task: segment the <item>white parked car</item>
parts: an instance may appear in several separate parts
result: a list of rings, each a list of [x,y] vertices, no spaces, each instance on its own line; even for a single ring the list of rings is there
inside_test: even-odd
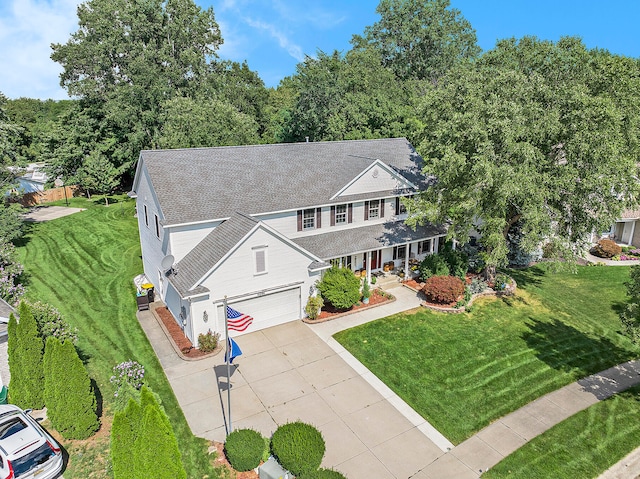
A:
[[[63,459],[60,446],[29,414],[29,410],[25,411],[13,405],[0,405],[0,479],[51,479],[56,477],[61,473],[63,465]]]

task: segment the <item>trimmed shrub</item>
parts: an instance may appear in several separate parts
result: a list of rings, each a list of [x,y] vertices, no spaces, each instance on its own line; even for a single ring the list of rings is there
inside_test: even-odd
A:
[[[435,303],[444,304],[455,303],[464,292],[465,288],[464,284],[461,279],[451,276],[431,276],[426,282],[422,290],[428,300]]]
[[[27,303],[21,302],[18,309],[19,313],[19,320],[12,314],[9,322],[14,321],[13,325],[9,323],[8,328],[10,332],[8,341],[9,365],[11,380],[9,396],[10,402],[24,409],[29,408],[40,409],[44,407],[43,385],[44,381],[43,358],[43,343],[38,331],[37,325],[30,308]]]
[[[46,339],[51,336],[57,338],[62,342],[69,340],[75,344],[78,338],[77,332],[77,328],[72,328],[66,321],[58,310],[52,306],[48,304],[37,301],[35,302],[29,302],[29,306],[36,321],[39,332],[42,337],[44,343],[46,343]]]
[[[314,426],[300,422],[293,422],[278,427],[274,433],[271,440],[271,450],[273,455],[282,466],[296,476],[299,476],[317,470],[320,465],[325,452],[325,443],[320,432]]]
[[[603,258],[611,258],[614,256],[618,255],[622,252],[622,248],[613,241],[608,239],[602,239],[591,249],[591,253],[596,256]]]
[[[96,412],[97,404],[90,378],[72,342],[68,341],[61,343],[56,337],[49,337],[46,344],[45,363],[46,374],[44,383],[47,402],[48,416],[52,424],[66,439],[86,439],[99,429],[99,422]]]
[[[210,352],[215,350],[218,345],[219,341],[220,334],[218,332],[214,333],[210,330],[205,334],[199,334],[198,339],[198,348],[203,352]]]
[[[620,314],[620,318],[622,325],[622,332],[636,344],[640,345],[640,307],[638,303],[633,303],[628,305]]]
[[[450,276],[450,269],[444,257],[440,254],[434,253],[425,257],[420,264],[419,268],[421,279],[425,281],[433,276]]]
[[[362,295],[363,299],[365,299],[370,298],[371,294],[369,283],[365,277],[363,284],[362,291]]]
[[[321,309],[324,305],[324,300],[319,294],[314,296],[309,296],[307,303],[305,307],[305,312],[309,318],[309,319],[313,320],[317,319],[318,316]]]
[[[110,439],[110,449],[112,466],[114,479],[130,479],[134,477],[134,461],[132,453],[139,428],[140,419],[142,415],[141,407],[138,401],[130,399],[126,407],[122,410],[115,413],[112,425]]]
[[[305,474],[298,479],[346,479],[346,476],[339,472],[331,469],[322,468]]]
[[[240,429],[232,432],[227,436],[224,448],[225,454],[231,465],[237,471],[242,472],[255,469],[259,465],[264,453],[265,447],[265,442],[263,436],[258,432],[251,429]]]
[[[140,402],[131,399],[124,410],[116,412],[111,431],[111,459],[113,467],[114,479],[186,479],[186,473],[183,466],[175,435],[170,423],[155,394],[144,385],[140,392]]]
[[[360,300],[360,281],[349,268],[340,268],[335,266],[324,273],[322,280],[318,283],[317,287],[321,294],[322,298],[327,301],[334,307],[338,309],[346,309],[350,308]]]

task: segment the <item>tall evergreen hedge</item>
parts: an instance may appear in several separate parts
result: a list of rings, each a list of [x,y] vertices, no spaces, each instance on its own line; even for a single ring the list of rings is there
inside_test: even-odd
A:
[[[186,479],[186,473],[182,464],[177,442],[174,432],[167,416],[152,391],[144,385],[141,390],[140,403],[131,398],[125,410],[115,413],[111,434],[111,455],[113,467],[114,479]]]
[[[44,398],[43,389],[44,381],[43,358],[43,343],[38,331],[37,325],[29,306],[25,302],[21,302],[18,309],[19,313],[19,320],[12,314],[8,327],[9,335],[8,344],[10,376],[11,375],[9,398],[11,402],[22,408],[29,408],[40,409],[44,407]]]
[[[48,416],[52,424],[65,438],[74,439],[86,439],[99,429],[99,420],[96,413],[97,405],[95,394],[88,374],[72,342],[68,339],[61,343],[59,339],[53,337],[49,337],[46,344],[45,363],[46,378],[45,383],[45,396],[47,400]]]

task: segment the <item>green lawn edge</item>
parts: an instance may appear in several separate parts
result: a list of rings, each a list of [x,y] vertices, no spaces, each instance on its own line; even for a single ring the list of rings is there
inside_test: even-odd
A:
[[[85,211],[48,222],[27,225],[25,237],[17,243],[19,258],[25,268],[24,282],[27,287],[27,298],[46,302],[58,308],[70,324],[79,330],[78,348],[91,376],[95,381],[105,420],[109,422],[113,413],[112,406],[113,388],[109,381],[113,366],[120,362],[133,359],[145,366],[145,380],[160,397],[176,434],[185,467],[189,478],[218,477],[218,472],[211,465],[207,451],[208,441],[193,436],[161,366],[136,317],[135,290],[131,279],[142,272],[141,254],[135,212],[135,202],[124,195],[113,195],[107,208],[101,198],[90,200],[79,198],[68,199],[71,207],[87,208]],[[70,459],[65,475],[69,479],[87,477],[88,472],[102,477],[111,477],[110,464],[108,456],[108,440],[97,441],[95,449],[85,444],[78,444],[68,448]],[[64,200],[54,205],[66,206]]]

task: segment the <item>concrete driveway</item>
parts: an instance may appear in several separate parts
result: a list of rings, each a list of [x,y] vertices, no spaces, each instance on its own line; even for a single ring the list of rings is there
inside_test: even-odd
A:
[[[244,354],[232,364],[231,387],[231,424],[233,428],[254,428],[269,437],[280,424],[300,420],[314,425],[323,433],[327,447],[322,466],[335,468],[351,479],[368,478],[386,479],[411,477],[445,453],[448,442],[432,441],[428,436],[432,428],[418,415],[363,367],[351,367],[340,352],[330,346],[306,324],[296,321],[242,336],[236,339]],[[139,313],[139,318],[160,360],[193,433],[198,436],[224,443],[229,420],[227,413],[227,374],[223,354],[198,361],[186,361],[178,357],[152,313],[146,310]],[[400,302],[391,309],[406,310],[418,302],[413,293],[400,287],[399,291],[410,305]],[[389,311],[379,311],[377,315],[384,316]],[[359,321],[353,314],[349,321]]]

